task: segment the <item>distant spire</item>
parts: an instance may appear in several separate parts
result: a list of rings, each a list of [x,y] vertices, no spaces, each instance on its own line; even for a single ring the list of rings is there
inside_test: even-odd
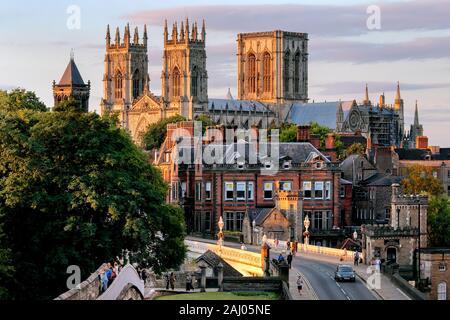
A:
[[[178,39],[177,23],[176,21],[173,25],[172,34],[172,40],[176,42]]]
[[[197,22],[194,22],[194,29],[195,27],[193,35],[193,39],[196,40],[198,39],[198,35]]]
[[[109,48],[111,39],[110,34],[110,27],[108,23],[107,27],[106,36],[106,44]]]
[[[116,30],[115,40],[115,44],[116,46],[120,46],[120,34],[119,27],[117,27]]]
[[[184,41],[185,39],[184,25],[183,21],[181,21],[180,32],[180,41]]]
[[[400,88],[399,81],[397,83],[397,88],[395,98],[396,102],[398,100],[401,100]]]
[[[147,28],[146,24],[144,24],[144,28],[143,41],[144,46],[147,47],[147,43],[148,39],[147,34]]]
[[[419,127],[419,123],[418,108],[418,103],[416,99],[415,104],[415,109],[414,124],[415,127]]]
[[[202,41],[205,41],[206,37],[206,32],[205,21],[203,18],[202,25]]]
[[[165,19],[164,28],[164,41],[167,42],[168,40],[168,32],[167,19]]]
[[[124,41],[124,43],[127,45],[131,44],[130,43],[130,35],[129,24],[128,22],[125,28]]]
[[[70,60],[73,61],[74,61],[74,50],[75,49],[71,48],[70,55]],[[417,105],[416,106],[417,108]]]
[[[365,93],[365,97],[363,102],[365,105],[369,105],[370,103],[368,89],[368,85],[366,82]]]
[[[400,110],[398,109],[402,108],[402,101],[400,91],[400,86],[398,81],[397,84],[397,88],[395,98],[394,105],[394,109]]]
[[[185,26],[185,35],[187,42],[189,39],[189,33],[190,35],[189,28],[189,22],[188,17],[186,17]]]
[[[230,88],[228,88],[228,91],[226,97],[228,100],[234,100],[234,99],[231,93]]]
[[[139,44],[139,40],[138,27],[135,28],[133,43],[136,45],[138,45]]]
[[[195,23],[193,23],[192,26],[192,40],[195,40],[196,39],[195,30]]]

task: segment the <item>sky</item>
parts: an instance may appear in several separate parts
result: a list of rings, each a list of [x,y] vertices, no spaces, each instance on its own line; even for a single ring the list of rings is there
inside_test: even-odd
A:
[[[142,35],[143,24],[148,24],[150,90],[160,95],[160,77],[162,65],[164,18],[169,26],[188,17],[191,22],[205,19],[207,28],[206,43],[209,97],[224,98],[229,88],[236,97],[236,35],[240,32],[267,31],[278,29],[309,33],[309,97],[311,101],[362,100],[366,82],[371,100],[375,103],[381,93],[385,93],[387,103],[393,103],[396,85],[399,80],[405,105],[405,119],[407,129],[413,120],[415,100],[418,100],[419,118],[424,127],[424,134],[429,136],[431,145],[450,147],[450,40],[450,0],[372,1],[356,0],[339,1],[323,0],[286,1],[248,0],[168,0],[164,1],[148,0],[77,0],[47,0],[33,1],[18,0],[0,4],[0,89],[24,88],[34,91],[49,106],[53,106],[51,82],[60,79],[69,60],[71,49],[74,49],[75,60],[85,82],[91,81],[91,110],[97,110],[102,94],[102,81],[104,69],[105,39],[106,25],[110,24],[112,31],[119,25],[122,36],[125,24],[129,22],[132,30],[137,26]]]

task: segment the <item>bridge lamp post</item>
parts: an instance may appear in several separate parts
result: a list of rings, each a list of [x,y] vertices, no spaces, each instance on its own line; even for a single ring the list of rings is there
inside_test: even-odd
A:
[[[224,222],[222,216],[220,216],[218,223],[219,230],[218,237],[219,252],[220,254],[222,253],[223,237],[224,237],[223,232],[222,230],[224,226]]]
[[[254,244],[255,240],[256,225],[256,221],[254,220],[253,219],[252,226],[252,237],[251,241],[252,245]]]

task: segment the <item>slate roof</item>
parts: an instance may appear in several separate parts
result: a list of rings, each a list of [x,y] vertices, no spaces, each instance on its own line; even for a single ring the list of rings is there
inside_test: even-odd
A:
[[[208,250],[203,254],[196,259],[197,263],[202,260],[210,266],[211,268],[215,269],[218,267],[219,263],[222,263],[223,267],[223,275],[227,277],[242,277],[242,274],[234,268],[223,259],[211,250]]]
[[[306,125],[312,122],[316,122],[320,125],[328,127],[332,129],[336,129],[336,115],[340,102],[342,105],[345,120],[352,105],[353,101],[335,101],[333,102],[304,103],[297,103],[293,104],[289,112],[287,120],[298,125]]]
[[[318,156],[325,162],[330,162],[330,160],[318,150],[309,142],[283,142],[279,144],[279,154],[278,159],[290,159],[293,164],[300,164],[306,162],[313,156]],[[237,162],[239,159],[243,159],[246,164],[251,163],[250,160],[255,158],[255,145],[243,141],[240,143],[236,143],[225,145],[226,144],[220,145],[223,149],[223,153],[225,160],[220,162],[225,163],[233,164]],[[191,159],[194,159],[194,149],[190,146],[185,147],[181,146],[178,150],[178,154],[182,159],[185,152],[191,153]],[[269,143],[267,147],[268,156],[270,157],[275,148]],[[206,147],[212,148],[213,144],[208,145],[202,145],[204,151]],[[206,154],[211,154],[210,149]],[[261,163],[260,159],[256,159]],[[252,157],[249,157],[251,153]]]
[[[69,63],[66,68],[64,73],[58,84],[59,85],[85,85],[85,84],[77,67],[74,61],[74,59],[70,59]]]
[[[241,110],[245,112],[256,112],[260,113],[264,112],[269,113],[273,113],[267,106],[262,103],[258,101],[248,100],[235,100],[230,95],[230,99],[209,99],[208,104],[208,111],[214,110],[221,110],[226,111],[227,109],[230,111],[239,111]]]
[[[399,176],[394,176],[386,174],[378,173],[377,173],[361,182],[363,184],[369,186],[390,186],[395,183],[399,183],[401,182],[403,178]]]
[[[353,135],[355,134],[349,135],[347,135],[343,134],[345,135],[340,135],[340,139],[343,144],[344,148],[346,148],[350,146],[355,143],[359,143],[363,145],[364,146],[366,146],[367,142],[367,140],[364,136],[360,135]]]
[[[340,184],[343,185],[352,185],[352,182],[348,180],[341,178],[340,179]]]
[[[441,148],[440,153],[436,154],[432,154],[429,150],[425,149],[395,149],[395,151],[398,155],[399,156],[399,160],[427,160],[425,156],[431,156],[431,160],[450,160],[450,148]]]
[[[248,215],[250,222],[253,222],[254,219],[257,226],[263,225],[262,224],[264,221],[270,214],[275,208],[250,208],[248,211]]]

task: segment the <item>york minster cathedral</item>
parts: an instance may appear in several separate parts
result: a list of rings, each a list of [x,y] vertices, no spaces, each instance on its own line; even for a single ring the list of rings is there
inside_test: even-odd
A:
[[[132,33],[129,24],[125,25],[123,36],[117,26],[113,39],[108,24],[106,34],[103,85],[103,94],[100,105],[100,114],[113,112],[118,115],[121,126],[129,132],[135,142],[139,142],[141,134],[151,124],[168,117],[179,115],[191,120],[203,114],[209,116],[215,123],[244,128],[255,126],[266,128],[287,122],[302,125],[314,121],[341,133],[361,132],[366,138],[371,138],[376,144],[415,148],[415,136],[423,135],[423,129],[418,120],[417,103],[414,124],[409,132],[405,132],[404,115],[404,105],[400,95],[400,87],[398,83],[394,105],[387,105],[382,94],[378,103],[370,102],[367,85],[363,101],[310,102],[308,96],[308,34],[277,30],[266,32],[238,33],[237,38],[237,98],[233,97],[230,91],[221,99],[208,97],[208,73],[206,69],[206,27],[203,19],[201,27],[187,19],[179,24],[174,22],[170,31],[165,20],[163,63],[161,74],[161,96],[156,96],[150,90],[150,78],[148,72],[148,37],[146,25],[143,29],[142,38],[137,26]],[[59,83],[53,82],[55,105],[71,96],[78,100],[87,111],[90,83],[85,84],[72,57]]]

